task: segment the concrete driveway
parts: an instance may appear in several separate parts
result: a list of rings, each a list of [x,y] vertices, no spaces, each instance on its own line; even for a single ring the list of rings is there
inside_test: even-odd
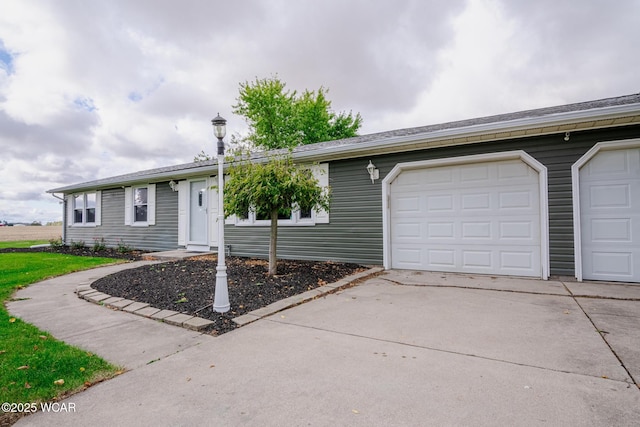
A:
[[[284,311],[215,338],[122,312],[115,312],[74,297],[73,288],[109,271],[108,267],[36,284],[20,292],[18,296],[32,299],[9,303],[10,311],[64,339],[131,368],[127,373],[66,399],[76,407],[73,413],[39,413],[20,420],[19,426],[119,425],[180,426],[221,425],[291,426],[510,425],[632,426],[640,421],[640,390],[636,383],[640,378],[640,285],[578,283],[402,271],[390,271],[354,287]]]

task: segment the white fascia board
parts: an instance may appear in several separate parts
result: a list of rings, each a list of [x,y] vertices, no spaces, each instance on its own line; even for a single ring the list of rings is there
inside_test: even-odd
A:
[[[624,105],[577,111],[549,114],[542,116],[532,117],[439,130],[374,140],[365,142],[325,147],[321,147],[315,150],[308,150],[294,154],[294,158],[302,160],[317,158],[326,159],[332,157],[354,157],[350,154],[358,154],[377,149],[391,148],[400,152],[404,146],[409,146],[418,144],[427,147],[429,142],[455,138],[475,137],[487,134],[514,132],[546,128],[556,126],[570,125],[587,121],[596,121],[607,120],[640,114],[640,104]],[[555,130],[550,132],[541,132],[528,135],[519,135],[514,137],[536,136],[545,133],[557,133],[561,131]],[[606,126],[594,126],[591,128],[597,128]]]
[[[47,190],[47,193],[62,193],[67,194],[87,190],[104,189],[148,183],[156,182],[160,182],[164,180],[171,180],[186,179],[198,176],[209,176],[217,174],[217,164],[195,168],[191,168],[182,170],[168,171],[138,175],[134,177],[126,178],[119,180],[114,180],[118,177],[113,177],[114,181],[101,183],[101,179],[84,183]]]

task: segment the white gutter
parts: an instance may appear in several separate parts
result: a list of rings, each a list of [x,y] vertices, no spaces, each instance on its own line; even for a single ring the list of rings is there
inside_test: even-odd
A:
[[[640,114],[640,103],[569,112],[558,113],[512,120],[487,123],[462,127],[430,131],[408,135],[392,137],[364,142],[341,145],[337,146],[321,147],[296,153],[294,149],[294,158],[301,159],[358,153],[365,151],[393,147],[394,151],[407,145],[418,143],[425,146],[430,142],[446,139],[472,137],[492,133],[503,133],[524,131],[536,128],[548,128],[556,126],[564,126],[589,121],[596,121],[611,120],[627,116]],[[518,137],[534,136],[542,134],[536,133],[531,135],[519,135]],[[542,133],[558,133],[558,130],[550,130]],[[594,126],[591,128],[601,128],[610,126]]]
[[[181,179],[185,179],[194,176],[201,176],[207,173],[214,176],[217,163],[200,167],[171,171],[166,171],[141,175],[116,181],[110,181],[116,177],[101,179],[75,185],[56,188],[46,192],[49,193],[69,193],[77,191],[81,191],[87,189],[99,189],[112,188],[122,186],[128,186],[142,183],[157,182],[162,180]],[[108,180],[108,182],[100,182]]]

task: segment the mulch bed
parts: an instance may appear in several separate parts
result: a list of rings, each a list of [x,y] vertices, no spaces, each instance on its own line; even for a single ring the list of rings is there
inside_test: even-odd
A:
[[[206,256],[184,260],[150,265],[123,271],[104,277],[93,283],[92,287],[109,295],[147,303],[156,308],[171,310],[208,319],[214,322],[205,332],[218,335],[231,331],[238,326],[231,320],[238,316],[263,307],[277,301],[336,281],[348,275],[365,270],[362,266],[353,264],[326,262],[278,260],[278,276],[268,276],[268,262],[264,260],[233,257],[226,257],[228,290],[231,307],[227,313],[218,313],[213,311],[216,268],[217,261],[215,256]]]
[[[278,260],[278,276],[267,275],[268,264],[266,260],[235,257],[226,257],[229,300],[232,308],[226,314],[212,311],[217,260],[216,256],[203,256],[179,261],[159,263],[122,271],[102,278],[93,283],[92,287],[107,294],[149,304],[155,308],[171,310],[208,319],[214,322],[205,332],[215,335],[226,333],[238,327],[231,319],[280,300],[336,281],[351,274],[366,270],[362,265],[344,263],[288,260]],[[142,259],[144,252],[135,252],[122,253],[114,249],[95,251],[91,248],[73,248],[64,246],[56,248],[5,249],[0,252],[54,252],[74,255],[110,257],[134,261]]]

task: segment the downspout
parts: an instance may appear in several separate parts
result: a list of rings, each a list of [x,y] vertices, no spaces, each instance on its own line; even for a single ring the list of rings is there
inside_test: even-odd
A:
[[[66,222],[67,218],[66,211],[67,213],[66,199],[64,196],[62,197],[57,196],[55,193],[51,193],[52,196],[61,201],[62,207],[63,205],[62,226],[62,236],[61,236],[63,245],[64,244],[66,244],[66,232],[67,226]]]

